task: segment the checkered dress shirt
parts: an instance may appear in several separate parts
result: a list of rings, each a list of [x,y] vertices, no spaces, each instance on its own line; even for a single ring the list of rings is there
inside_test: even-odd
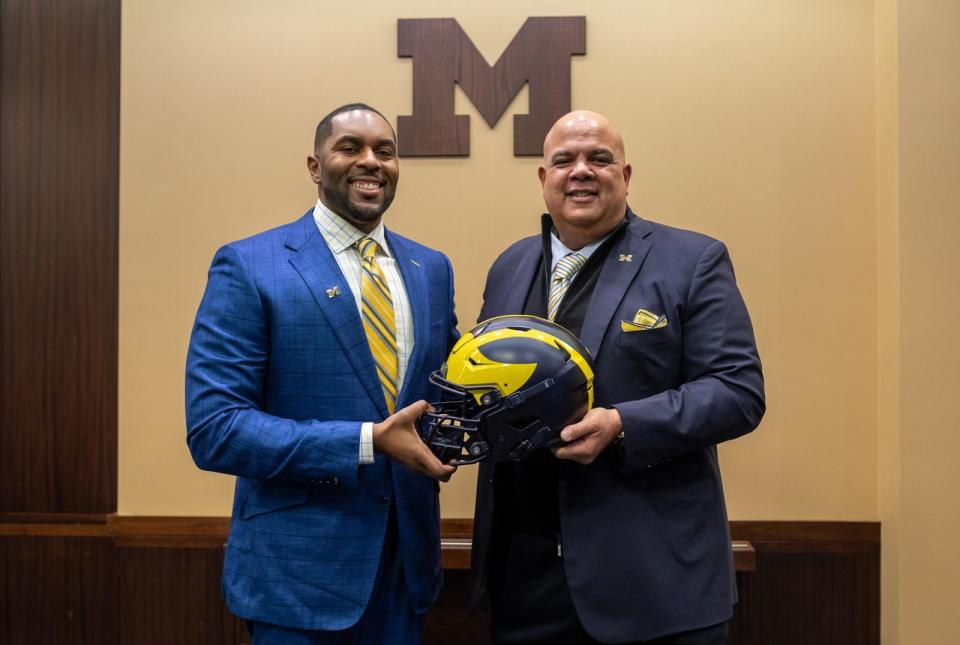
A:
[[[331,211],[319,199],[314,209],[314,218],[319,230],[343,274],[354,297],[359,312],[361,308],[361,289],[362,259],[355,245],[362,237],[371,237],[381,248],[376,260],[388,283],[393,303],[397,336],[397,359],[398,363],[397,392],[401,392],[406,368],[414,346],[413,320],[407,293],[395,259],[392,255],[385,239],[384,228],[382,220],[370,234],[365,234]],[[362,423],[359,462],[363,464],[373,463],[372,422]]]

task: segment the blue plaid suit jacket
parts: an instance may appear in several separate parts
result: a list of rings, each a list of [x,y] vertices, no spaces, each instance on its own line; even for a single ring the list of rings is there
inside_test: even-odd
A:
[[[292,223],[222,247],[215,255],[191,337],[186,370],[186,411],[189,449],[199,468],[237,476],[222,586],[229,608],[239,617],[306,629],[340,630],[353,625],[363,613],[374,583],[391,500],[396,504],[400,554],[415,611],[424,613],[436,598],[440,585],[438,485],[378,454],[374,465],[358,466],[360,423],[385,419],[388,412],[353,296],[310,211]],[[408,292],[415,329],[415,342],[397,407],[425,398],[435,400],[426,377],[441,365],[457,336],[451,264],[444,255],[388,231],[387,238]],[[339,287],[341,294],[330,298],[326,290]]]

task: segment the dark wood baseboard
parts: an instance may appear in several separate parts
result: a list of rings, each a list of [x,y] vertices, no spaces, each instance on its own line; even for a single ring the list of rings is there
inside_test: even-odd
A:
[[[221,517],[151,517],[108,515],[0,514],[0,639],[1,643],[95,643],[99,645],[179,643],[185,645],[239,645],[247,640],[243,622],[229,614],[220,597],[219,580],[230,519]],[[875,522],[777,522],[731,521],[731,532],[736,542],[749,543],[750,551],[736,551],[740,600],[730,624],[729,645],[879,645],[879,578],[880,524]],[[463,608],[468,573],[471,520],[449,519],[442,522],[446,589],[427,619],[424,644],[486,644],[488,616],[484,608],[468,617]],[[747,553],[752,560],[748,566],[740,566]]]

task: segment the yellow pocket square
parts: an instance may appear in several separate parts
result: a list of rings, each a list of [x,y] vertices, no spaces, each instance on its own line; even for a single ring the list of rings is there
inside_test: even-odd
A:
[[[642,308],[637,310],[632,322],[621,320],[621,329],[625,332],[645,331],[662,328],[667,326],[668,322],[666,315],[664,314],[657,315],[645,309]]]

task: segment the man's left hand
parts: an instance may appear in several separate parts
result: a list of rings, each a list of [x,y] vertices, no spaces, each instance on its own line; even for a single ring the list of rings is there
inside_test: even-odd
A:
[[[601,452],[612,442],[622,429],[622,422],[619,412],[612,408],[595,408],[588,411],[584,418],[579,422],[568,426],[561,431],[561,438],[566,444],[552,448],[554,455],[559,459],[568,459],[584,465],[592,463]]]

